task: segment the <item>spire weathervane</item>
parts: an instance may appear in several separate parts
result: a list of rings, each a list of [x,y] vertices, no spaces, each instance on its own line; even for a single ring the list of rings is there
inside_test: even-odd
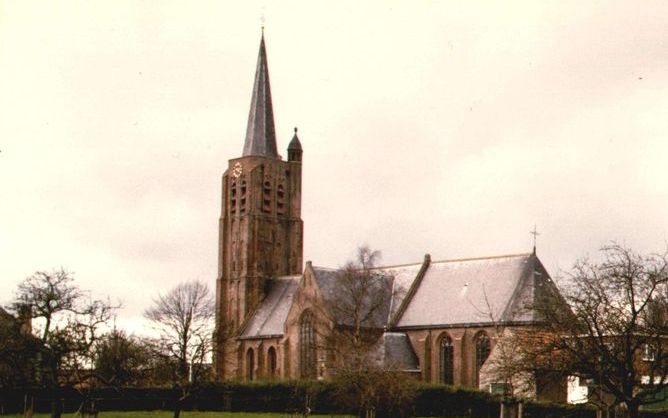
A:
[[[537,232],[536,224],[534,224],[534,226],[533,230],[529,232],[532,236],[533,234],[533,254],[536,254],[536,239],[538,235],[540,235],[541,234]]]

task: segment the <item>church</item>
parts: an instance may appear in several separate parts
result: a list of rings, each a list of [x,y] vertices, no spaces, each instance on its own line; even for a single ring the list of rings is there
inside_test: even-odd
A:
[[[242,156],[231,159],[222,177],[221,214],[219,221],[219,266],[216,284],[216,327],[214,339],[214,368],[219,379],[243,381],[304,378],[327,379],[336,373],[336,359],[327,351],[327,342],[318,331],[323,310],[344,303],[340,270],[320,267],[303,259],[304,224],[301,217],[303,149],[296,128],[287,148],[287,160],[278,154],[264,35],[261,40]],[[383,285],[374,312],[364,325],[376,339],[376,358],[379,363],[410,374],[421,380],[491,390],[497,383],[489,367],[498,343],[508,331],[521,327],[529,327],[538,320],[527,306],[545,295],[558,295],[558,290],[533,249],[530,253],[450,260],[434,260],[428,255],[414,264],[373,268],[383,277]],[[565,400],[565,386],[548,384],[536,389],[536,396],[553,400]],[[347,326],[346,319],[325,315],[330,329]]]

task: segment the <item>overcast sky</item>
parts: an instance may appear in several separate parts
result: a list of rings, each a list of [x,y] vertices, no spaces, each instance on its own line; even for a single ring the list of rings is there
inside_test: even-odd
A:
[[[138,332],[142,312],[152,298],[180,282],[197,278],[215,287],[221,176],[229,159],[241,156],[263,15],[279,150],[283,155],[296,125],[304,150],[303,218],[305,227],[304,259],[323,266],[341,266],[362,242],[382,251],[384,264],[418,263],[427,252],[434,260],[531,252],[533,224],[539,228],[538,254],[553,277],[612,239],[644,252],[665,250],[668,235],[668,3],[664,2],[352,2],[138,2],[41,2],[0,0],[0,304],[10,301],[17,283],[36,270],[64,267],[74,272],[78,284],[96,295],[124,301],[117,323]]]

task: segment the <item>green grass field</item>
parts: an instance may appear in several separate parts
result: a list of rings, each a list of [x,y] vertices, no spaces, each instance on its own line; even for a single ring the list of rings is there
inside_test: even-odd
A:
[[[250,413],[240,412],[236,413],[226,412],[209,412],[183,411],[180,418],[291,418],[293,415],[282,413]],[[172,411],[133,411],[129,412],[111,411],[104,411],[99,413],[98,418],[172,418]],[[350,416],[338,415],[309,415],[313,418],[347,418]],[[63,414],[61,418],[79,418],[80,416],[76,414]],[[49,414],[35,414],[32,418],[49,418]],[[22,415],[5,415],[5,417],[12,418],[22,418]],[[299,414],[297,417],[301,417]]]

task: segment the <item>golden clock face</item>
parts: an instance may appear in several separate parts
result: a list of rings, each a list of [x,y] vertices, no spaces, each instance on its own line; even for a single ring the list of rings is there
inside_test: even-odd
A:
[[[232,170],[231,175],[235,178],[237,178],[242,174],[243,170],[243,169],[240,163],[237,162],[233,167]]]

